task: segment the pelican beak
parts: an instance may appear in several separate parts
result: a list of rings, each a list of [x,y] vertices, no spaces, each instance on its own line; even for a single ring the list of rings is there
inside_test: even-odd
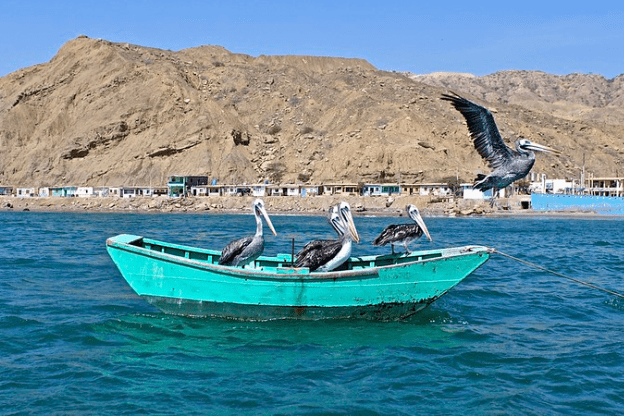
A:
[[[410,215],[412,218],[422,230],[425,235],[431,243],[432,239],[423,219],[419,213],[417,212],[410,212]]]
[[[261,212],[266,222],[275,237],[277,235],[272,223],[270,219],[266,210],[265,210],[263,206],[261,209]]]
[[[348,229],[350,233],[352,238],[356,243],[360,243],[360,238],[355,226],[352,216],[350,212],[346,212],[347,223]]]
[[[533,142],[529,142],[529,143],[525,145],[525,148],[535,151],[542,152],[557,154],[561,154],[561,152],[557,150],[544,145],[538,144]]]

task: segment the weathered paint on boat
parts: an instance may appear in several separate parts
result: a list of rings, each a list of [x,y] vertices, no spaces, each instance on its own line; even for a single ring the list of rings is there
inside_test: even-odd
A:
[[[355,317],[386,320],[406,317],[425,307],[444,294],[489,259],[490,249],[482,246],[470,246],[415,252],[411,254],[353,257],[338,271],[311,273],[307,268],[290,268],[290,254],[258,258],[253,265],[242,267],[221,266],[217,264],[220,252],[158,241],[138,236],[124,234],[107,239],[107,250],[123,276],[135,292],[165,312],[177,314],[263,320],[285,318],[310,319]]]

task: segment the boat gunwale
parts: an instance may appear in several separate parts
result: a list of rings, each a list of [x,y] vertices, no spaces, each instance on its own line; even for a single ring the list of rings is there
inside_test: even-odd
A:
[[[177,264],[223,274],[233,277],[243,279],[279,281],[293,282],[303,280],[307,282],[316,281],[357,280],[378,278],[379,270],[403,267],[403,268],[435,261],[447,260],[457,257],[473,255],[481,253],[489,255],[491,249],[485,246],[472,245],[415,252],[410,253],[415,257],[415,261],[410,261],[379,266],[365,267],[354,270],[345,270],[325,272],[307,272],[301,268],[283,269],[294,271],[280,273],[259,269],[250,269],[220,265],[197,260],[177,255],[153,250],[132,244],[137,241],[146,239],[153,243],[160,245],[190,252],[200,252],[213,255],[219,255],[218,251],[209,250],[196,247],[174,244],[138,236],[132,240],[122,242],[114,240],[121,236],[131,236],[122,234],[107,239],[106,243],[107,247],[123,250],[145,257],[169,261]],[[357,261],[372,261],[380,256],[351,257]],[[440,257],[426,258],[421,258],[430,253],[440,253]],[[280,261],[278,257],[263,257],[266,259]]]

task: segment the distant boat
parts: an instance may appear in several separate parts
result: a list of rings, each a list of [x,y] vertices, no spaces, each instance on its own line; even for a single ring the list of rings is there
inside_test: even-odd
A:
[[[329,272],[310,272],[308,268],[293,268],[290,254],[281,254],[274,257],[261,256],[248,266],[238,267],[217,265],[221,252],[163,242],[133,235],[123,234],[107,239],[107,251],[132,289],[139,295],[166,313],[194,316],[209,316],[249,320],[349,318],[392,320],[405,318],[421,310],[446,293],[489,259],[491,249],[481,246],[467,246],[391,255],[352,257],[337,270]]]

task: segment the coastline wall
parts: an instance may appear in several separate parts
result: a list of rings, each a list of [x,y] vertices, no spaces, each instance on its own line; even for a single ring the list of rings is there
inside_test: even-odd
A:
[[[533,210],[542,212],[553,211],[560,211],[577,212],[579,211],[592,212],[603,215],[624,215],[624,197],[609,197],[585,195],[542,194],[531,194],[531,205]]]

